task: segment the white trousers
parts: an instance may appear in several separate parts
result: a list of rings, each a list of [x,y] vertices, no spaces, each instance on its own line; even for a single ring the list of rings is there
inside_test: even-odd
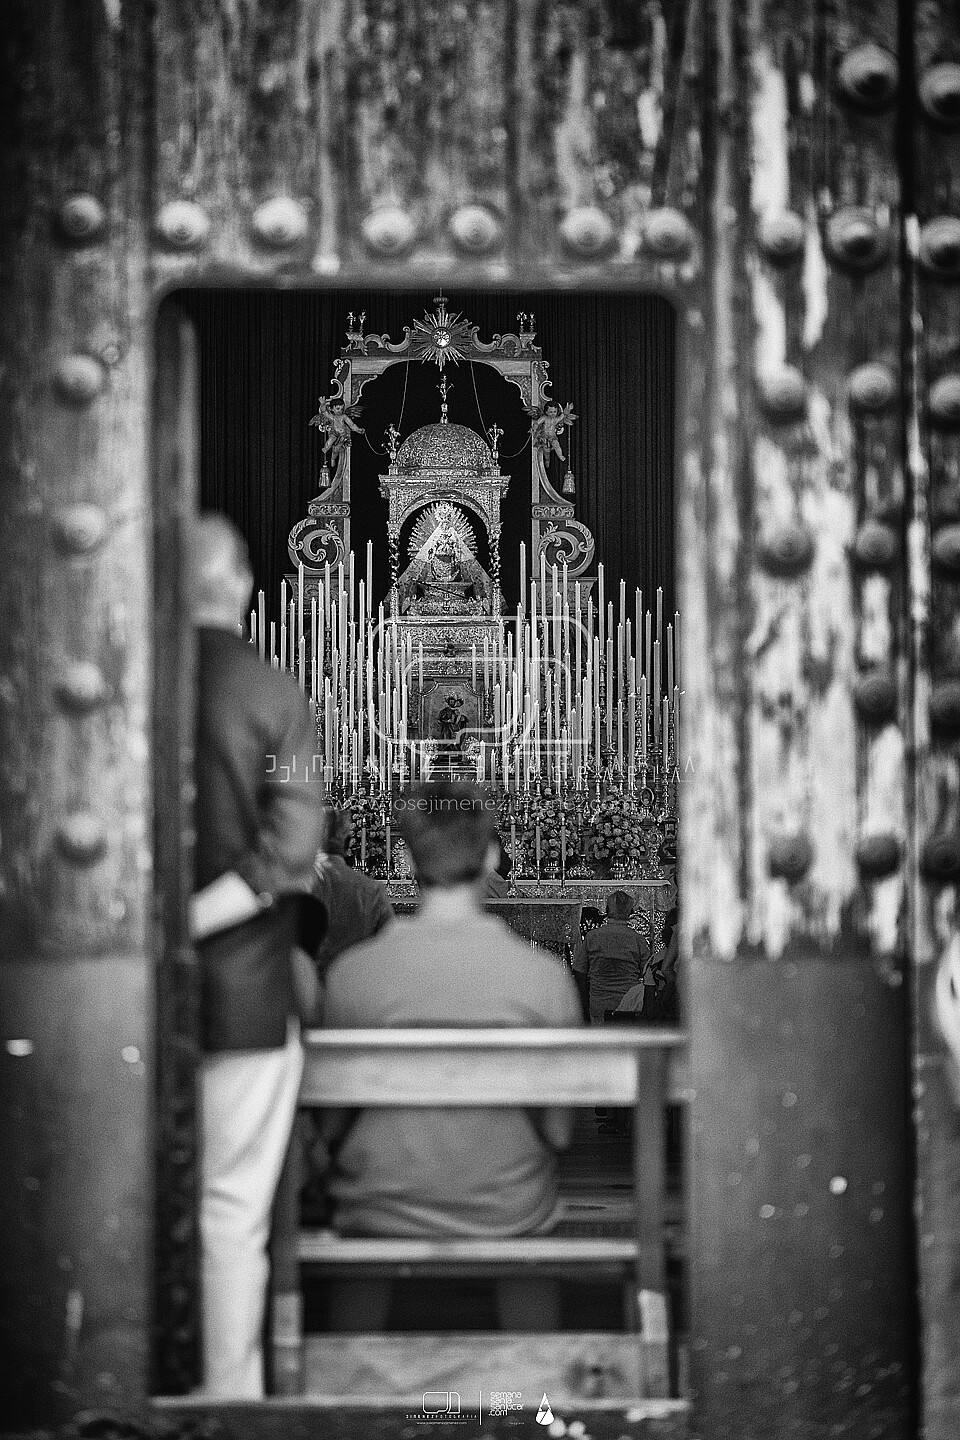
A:
[[[264,1393],[262,1340],[268,1280],[268,1244],[272,1205],[292,1129],[303,1065],[299,1025],[292,1020],[285,1049],[219,1053],[205,1058],[201,1068],[201,1182],[200,1215],[204,1373],[203,1393],[220,1398],[260,1399]]]

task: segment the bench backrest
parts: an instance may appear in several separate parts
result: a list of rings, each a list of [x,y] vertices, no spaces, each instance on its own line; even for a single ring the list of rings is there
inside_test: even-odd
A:
[[[425,1029],[311,1030],[305,1037],[306,1060],[300,1104],[323,1106],[345,1105],[408,1106],[621,1105],[634,1104],[643,1086],[641,1074],[654,1054],[678,1053],[686,1038],[679,1030],[626,1027],[598,1029]]]

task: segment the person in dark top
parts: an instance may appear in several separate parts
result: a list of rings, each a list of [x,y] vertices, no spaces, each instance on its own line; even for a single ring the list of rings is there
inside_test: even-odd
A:
[[[588,932],[578,943],[573,960],[573,968],[576,973],[586,976],[589,994],[589,1012],[591,1024],[603,1024],[606,1011],[615,1011],[628,990],[644,981],[650,954],[648,942],[628,924],[633,911],[633,901],[627,892],[618,890],[611,893],[606,902],[606,917],[602,925]]]
[[[240,633],[253,582],[243,539],[222,516],[203,515],[191,535],[188,562],[191,608],[198,631],[198,694],[196,739],[195,884],[202,897],[226,888],[243,902],[198,944],[204,1057],[199,1076],[201,1143],[200,1222],[203,1311],[204,1392],[219,1398],[256,1398],[263,1395],[262,1332],[266,1296],[268,1235],[271,1206],[293,1123],[303,1060],[295,1009],[292,959],[301,917],[298,897],[309,890],[322,827],[321,790],[310,769],[315,739],[310,710],[294,679],[263,663]]]
[[[654,982],[649,970],[649,943],[628,924],[634,908],[631,896],[626,891],[616,890],[607,897],[606,915],[601,925],[587,932],[577,945],[572,962],[574,973],[586,982],[590,1024],[603,1024],[613,1015],[629,993],[652,994]],[[629,1124],[629,1111],[619,1108],[610,1110],[598,1106],[595,1111],[601,1134],[626,1135]]]
[[[376,935],[393,921],[393,911],[386,885],[347,863],[353,836],[353,823],[349,812],[329,806],[324,809],[325,835],[322,852],[317,857],[313,884],[314,894],[324,903],[329,919],[329,929],[314,956],[322,980],[333,961],[346,949]]]
[[[649,1019],[661,1023],[679,1023],[680,1013],[677,968],[679,939],[677,913],[675,908],[666,915],[662,934],[665,948],[659,959],[656,993],[650,1006],[644,1008],[649,1010]]]
[[[508,898],[510,894],[510,862],[498,837],[494,836],[493,846],[496,853],[496,857],[488,868],[484,880],[483,899],[488,900],[494,900]]]

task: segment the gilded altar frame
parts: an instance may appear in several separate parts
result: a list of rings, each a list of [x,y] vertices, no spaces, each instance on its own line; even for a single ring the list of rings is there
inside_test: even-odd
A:
[[[548,566],[563,565],[571,581],[584,576],[596,553],[592,532],[575,517],[575,504],[552,485],[542,451],[530,444],[530,552],[534,571],[544,554]],[[345,446],[331,480],[308,505],[308,517],[296,523],[289,536],[288,549],[293,565],[303,564],[308,583],[315,584],[327,561],[333,568],[346,558],[351,548],[351,449]],[[478,326],[462,323],[457,341],[458,357],[465,362],[488,364],[518,388],[523,405],[530,410],[552,401],[549,365],[535,339],[534,316],[520,312],[518,332],[496,333],[490,341],[480,340]],[[342,400],[346,408],[359,402],[364,388],[397,363],[421,363],[430,357],[423,354],[424,321],[405,327],[402,341],[394,342],[387,335],[364,331],[351,314],[346,343],[334,364],[330,400]],[[481,497],[469,490],[457,497],[485,518],[492,545],[499,542],[499,506],[495,515]],[[389,540],[393,557],[400,527],[417,503],[396,504],[391,490]],[[589,580],[581,585],[585,603],[590,586]],[[442,295],[435,301],[444,315]],[[426,315],[426,322],[435,322],[437,315]]]

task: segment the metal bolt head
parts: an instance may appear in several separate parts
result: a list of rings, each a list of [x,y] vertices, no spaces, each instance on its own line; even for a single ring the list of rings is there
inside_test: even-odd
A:
[[[892,875],[898,868],[901,860],[902,848],[898,837],[890,833],[879,833],[862,837],[857,843],[855,855],[857,865],[864,878],[876,880]]]
[[[797,833],[776,835],[769,842],[767,855],[769,872],[772,877],[783,879],[790,883],[799,883],[808,873],[813,863],[814,853],[812,843],[806,835]]]
[[[943,680],[933,686],[929,704],[929,714],[932,731],[940,739],[953,740],[960,736],[960,680]]]
[[[101,237],[106,227],[106,212],[100,201],[90,194],[74,194],[65,199],[60,207],[57,217],[58,226],[62,236],[67,240],[79,245],[93,243]]]
[[[896,530],[890,525],[878,520],[873,519],[865,521],[859,529],[854,540],[853,557],[858,566],[863,569],[884,572],[890,569],[898,563],[900,556],[900,540]]]
[[[919,857],[921,874],[928,882],[936,884],[954,884],[960,881],[960,835],[957,831],[943,830],[930,835],[922,844]]]
[[[953,281],[960,279],[960,219],[952,216],[942,216],[928,222],[921,228],[919,254],[920,263],[926,271],[940,279]]]
[[[955,578],[960,576],[960,524],[946,524],[938,527],[934,532],[931,544],[931,558],[934,569],[944,575]]]
[[[928,399],[928,411],[931,424],[940,429],[951,430],[960,428],[960,373],[949,373],[940,377],[931,387]]]
[[[75,354],[63,358],[57,366],[54,375],[55,390],[62,401],[77,406],[89,404],[104,386],[105,370],[100,362],[89,355]]]
[[[183,199],[169,202],[162,207],[157,215],[155,229],[162,242],[171,248],[185,251],[199,249],[207,240],[210,228],[210,221],[204,210],[196,203]]]
[[[612,249],[616,238],[614,226],[609,216],[596,206],[581,206],[570,210],[564,217],[559,226],[562,241],[568,250],[583,258],[600,258]]]
[[[88,661],[76,661],[65,666],[55,683],[55,692],[58,702],[64,710],[79,715],[89,713],[98,708],[106,698],[107,686],[103,673],[97,665]]]
[[[487,207],[475,204],[467,204],[455,210],[448,223],[449,232],[456,247],[466,254],[475,255],[488,253],[499,245],[502,239],[502,225],[498,217]]]
[[[921,105],[929,120],[944,128],[951,129],[960,127],[960,64],[954,61],[943,61],[929,67],[919,79],[919,96]]]
[[[861,414],[879,414],[886,410],[894,403],[897,393],[896,377],[890,367],[878,362],[867,362],[855,368],[848,378],[847,388],[851,408]]]
[[[757,230],[757,245],[766,260],[774,266],[787,266],[799,260],[805,249],[805,229],[803,219],[793,211],[784,211],[774,214],[767,214],[760,219]]]
[[[416,226],[412,217],[399,206],[382,206],[370,212],[364,219],[361,225],[362,238],[369,250],[380,256],[392,258],[401,256],[411,249],[416,237]]]
[[[795,578],[806,571],[811,564],[815,551],[814,537],[808,527],[799,521],[791,521],[770,528],[762,537],[758,549],[759,563],[768,574],[785,579]]]
[[[63,855],[77,865],[92,865],[102,857],[106,849],[106,836],[102,825],[95,815],[87,811],[77,811],[63,818],[57,827],[56,834],[57,845]]]
[[[671,207],[663,207],[652,210],[643,221],[643,236],[645,248],[659,260],[681,261],[687,258],[692,251],[694,242],[694,231],[686,217],[681,211]]]
[[[303,206],[293,198],[280,196],[265,202],[258,206],[253,215],[252,228],[256,240],[263,245],[273,249],[289,248],[302,240],[307,233],[308,227],[307,217]]]
[[[889,228],[880,224],[872,211],[864,207],[847,207],[835,212],[827,221],[825,231],[825,243],[828,256],[839,267],[861,273],[866,273],[882,265],[888,257],[890,246]]]
[[[838,70],[838,82],[841,93],[848,102],[862,110],[876,112],[887,109],[896,98],[899,81],[899,70],[896,56],[889,50],[871,40],[850,50],[844,55]]]
[[[865,723],[875,726],[881,726],[889,723],[896,717],[897,691],[895,678],[885,667],[876,666],[859,674],[853,682],[852,691],[853,702],[858,714]]]
[[[62,507],[56,514],[53,521],[54,540],[59,550],[70,557],[90,554],[98,548],[106,537],[108,526],[107,516],[101,508],[91,504],[80,503]]]
[[[758,394],[761,406],[771,420],[784,423],[800,420],[807,412],[807,390],[804,378],[800,371],[793,366],[783,365],[760,373],[757,378]]]

